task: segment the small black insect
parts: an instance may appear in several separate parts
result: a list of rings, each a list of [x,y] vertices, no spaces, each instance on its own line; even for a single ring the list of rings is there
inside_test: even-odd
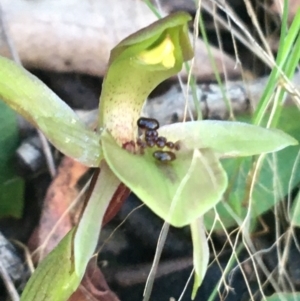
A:
[[[150,118],[148,118],[142,117],[138,119],[137,124],[140,129],[149,130],[157,130],[159,127],[159,123],[156,119]]]
[[[170,162],[176,159],[176,155],[172,152],[168,151],[156,151],[153,153],[153,157],[158,160],[162,162],[166,162],[164,163]]]
[[[162,148],[166,146],[167,140],[165,137],[160,136],[156,139],[155,143],[156,142],[157,147]]]

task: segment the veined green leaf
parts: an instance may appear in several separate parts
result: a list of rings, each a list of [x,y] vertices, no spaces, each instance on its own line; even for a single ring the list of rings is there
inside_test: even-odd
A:
[[[69,297],[76,289],[80,282],[82,277],[76,274],[74,263],[73,240],[74,234],[76,227],[68,233],[54,250],[40,263],[28,282],[22,294],[21,301],[66,301]]]
[[[77,115],[60,98],[38,79],[27,71],[22,67],[3,57],[0,57],[0,97],[13,109],[42,131],[52,144],[65,154],[79,161],[88,166],[93,166],[98,167],[101,160],[101,152],[99,142],[99,135],[94,132],[81,122]]]
[[[187,225],[216,205],[221,198],[227,184],[227,179],[226,174],[218,160],[210,149],[196,150],[181,150],[176,153],[176,159],[166,164],[158,161],[152,155],[154,149],[146,150],[143,155],[133,154],[119,147],[110,134],[106,130],[102,135],[102,144],[104,155],[108,164],[112,170],[126,186],[127,186],[152,210],[171,225],[179,227]]]

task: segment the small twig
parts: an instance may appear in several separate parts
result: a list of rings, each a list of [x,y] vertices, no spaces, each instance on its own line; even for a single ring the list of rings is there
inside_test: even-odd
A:
[[[34,263],[33,263],[31,255],[29,250],[27,246],[21,242],[16,240],[12,240],[13,243],[17,246],[23,250],[26,263],[30,273],[32,275],[35,270]]]
[[[9,294],[12,301],[19,301],[20,299],[17,291],[7,271],[2,264],[0,260],[0,275]]]
[[[50,174],[52,178],[54,178],[56,174],[56,169],[53,156],[52,154],[50,145],[44,134],[39,130],[38,131],[38,135],[42,144],[42,146],[43,152],[45,156],[48,169]]]
[[[122,268],[118,267],[117,269],[113,268],[107,270],[107,275],[111,275],[110,281],[113,282],[122,287],[130,287],[139,284],[144,284],[147,279],[147,275],[148,275],[151,268],[151,264],[139,264],[134,266],[134,268]],[[156,277],[159,282],[159,278],[166,277],[174,273],[179,272],[185,269],[193,269],[193,257],[184,257],[186,258],[175,259],[162,261],[158,267]]]

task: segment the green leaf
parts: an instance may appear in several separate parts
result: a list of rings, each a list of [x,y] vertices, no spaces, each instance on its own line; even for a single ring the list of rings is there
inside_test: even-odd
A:
[[[160,162],[153,158],[152,154],[153,150],[146,149],[144,155],[133,154],[119,147],[110,134],[105,130],[101,140],[105,159],[112,170],[126,186],[127,186],[152,210],[158,215],[173,226],[179,227],[187,225],[216,205],[221,198],[227,184],[227,178],[225,173],[218,160],[210,149],[196,150],[181,150],[176,153],[176,160],[166,164]]]
[[[187,22],[192,18],[186,13],[180,12],[162,19],[132,35],[121,42],[111,51],[108,70],[104,80],[100,99],[99,120],[99,129],[107,129],[120,145],[136,140],[137,130],[136,122],[140,115],[145,100],[153,89],[164,80],[174,75],[180,71],[184,61],[192,58],[193,54],[188,36],[187,27]],[[162,59],[157,61],[157,56]]]
[[[101,155],[99,143],[99,135],[91,130],[84,124],[80,120],[76,114],[53,92],[44,84],[38,79],[20,66],[9,60],[0,56],[0,97],[13,109],[42,131],[52,144],[63,153],[79,161],[88,166],[94,166],[98,167],[101,160]]]
[[[8,217],[21,218],[23,213],[24,199],[24,181],[21,177],[16,176],[7,179],[2,183],[0,183],[0,218],[4,217]],[[3,170],[8,171],[11,166]]]
[[[20,218],[22,214],[23,210],[24,186],[24,180],[16,174],[14,163],[15,152],[19,142],[17,123],[15,113],[4,103],[0,99],[0,118],[1,122],[0,127],[0,217],[9,216]]]
[[[181,141],[182,146],[191,149],[211,148],[222,157],[241,156],[249,156],[263,153],[274,152],[284,148],[290,145],[294,145],[298,144],[298,141],[281,131],[276,129],[268,129],[246,123],[225,121],[203,120],[205,121],[198,121],[182,123],[177,123],[162,127],[158,130],[160,135],[167,137],[171,141]]]
[[[191,230],[193,245],[193,260],[195,272],[194,284],[192,294],[192,300],[194,300],[198,289],[201,285],[207,270],[208,265],[209,261],[209,249],[207,239],[205,233],[205,229],[202,217],[197,219],[191,223]]]
[[[68,233],[54,250],[40,263],[28,282],[21,296],[21,301],[66,301],[69,297],[76,289],[81,281],[81,277],[76,274],[74,263],[73,242],[74,233],[76,228],[74,228]]]

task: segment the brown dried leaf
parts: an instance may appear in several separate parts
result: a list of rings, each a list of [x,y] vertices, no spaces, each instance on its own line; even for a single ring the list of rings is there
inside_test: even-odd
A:
[[[79,287],[69,299],[69,301],[120,301],[117,297],[109,288],[107,284],[103,275],[97,265],[96,258],[93,258],[88,264],[86,272],[82,281]]]
[[[121,183],[115,193],[111,201],[110,202],[108,207],[105,213],[102,224],[103,226],[111,220],[118,212],[122,206],[125,200],[126,200],[130,193],[131,192],[129,188],[122,183]]]
[[[39,254],[39,260],[43,259],[59,242],[69,231],[73,227],[72,218],[69,212],[67,212],[69,206],[74,200],[78,194],[76,187],[78,181],[87,170],[88,168],[80,163],[79,163],[68,157],[64,157],[61,163],[56,176],[48,189],[44,202],[44,206],[39,226],[35,230],[30,239],[29,243],[29,247],[32,251],[40,247]]]

